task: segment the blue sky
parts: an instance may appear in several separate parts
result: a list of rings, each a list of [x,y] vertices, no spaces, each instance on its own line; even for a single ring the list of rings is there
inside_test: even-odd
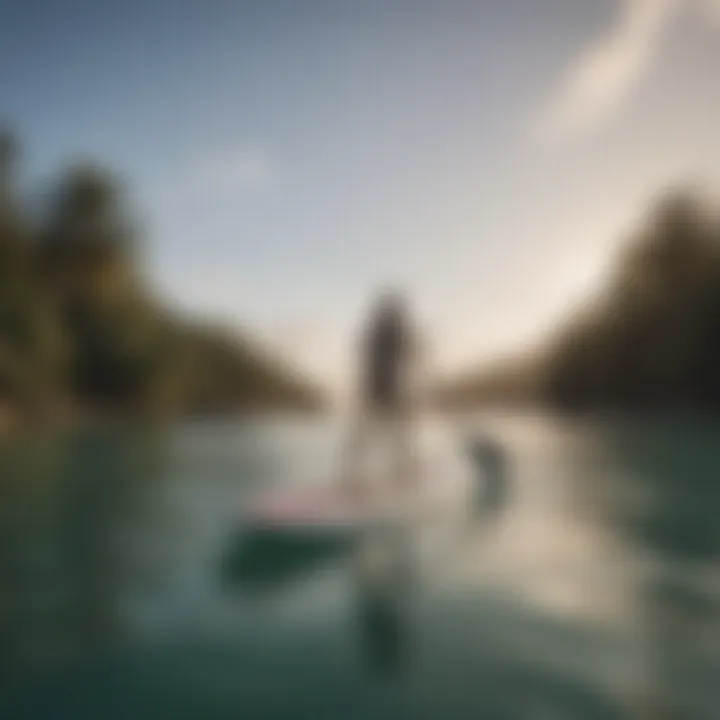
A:
[[[615,246],[639,220],[652,194],[675,182],[694,181],[715,190],[720,179],[720,21],[720,2],[697,0],[169,0],[34,0],[0,0],[0,116],[16,127],[26,146],[28,182],[43,182],[67,160],[91,156],[117,170],[126,181],[146,230],[149,272],[162,293],[181,305],[253,328],[272,348],[294,357],[311,372],[340,383],[346,375],[354,332],[375,286],[400,282],[412,295],[442,371],[466,367],[536,339],[598,283]]]

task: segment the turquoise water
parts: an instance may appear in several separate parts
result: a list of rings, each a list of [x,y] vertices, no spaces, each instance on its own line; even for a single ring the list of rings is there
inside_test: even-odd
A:
[[[339,428],[330,421],[275,420],[189,424],[174,428],[118,427],[5,441],[0,455],[0,718],[532,718],[636,718],[647,705],[684,706],[693,718],[717,718],[720,705],[720,625],[717,621],[720,485],[719,428],[709,424],[646,424],[568,423],[541,417],[505,416],[463,421],[462,431],[479,424],[502,441],[510,465],[508,506],[495,517],[462,529],[418,576],[398,587],[385,587],[384,601],[363,592],[355,556],[344,552],[328,555],[253,593],[226,569],[226,561],[242,541],[242,509],[260,489],[328,477],[338,457]]]

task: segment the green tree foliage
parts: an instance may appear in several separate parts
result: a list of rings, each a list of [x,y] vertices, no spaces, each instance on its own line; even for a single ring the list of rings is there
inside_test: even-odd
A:
[[[0,133],[0,396],[31,409],[50,399],[60,379],[64,348],[63,332],[49,297],[36,279],[34,241],[31,223],[24,216],[15,191],[15,163],[18,150],[16,141],[8,133]]]
[[[545,389],[548,399],[561,406],[576,409],[601,407],[619,409],[720,409],[720,234],[715,216],[688,193],[674,193],[659,204],[646,226],[622,251],[609,285],[589,310],[580,314],[563,329],[551,348],[545,370]]]
[[[507,360],[484,371],[440,387],[435,396],[440,405],[453,409],[468,409],[486,404],[541,403],[568,410],[666,411],[670,410],[720,412],[720,223],[716,212],[687,191],[669,193],[653,210],[644,225],[621,249],[606,287],[558,327],[553,337],[534,355]]]
[[[90,165],[74,167],[63,173],[48,195],[50,200],[41,217],[30,217],[17,198],[15,175],[17,144],[9,134],[0,134],[0,404],[11,405],[21,412],[46,409],[58,405],[104,413],[229,411],[260,406],[294,406],[306,408],[318,406],[319,394],[260,354],[252,343],[235,338],[227,332],[191,324],[161,306],[143,280],[137,250],[137,235],[120,185],[109,172]]]

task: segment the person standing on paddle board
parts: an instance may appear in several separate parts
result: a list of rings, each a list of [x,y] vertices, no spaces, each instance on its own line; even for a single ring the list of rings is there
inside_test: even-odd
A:
[[[349,462],[350,481],[357,490],[360,483],[361,465],[367,463],[368,455],[389,454],[393,460],[383,473],[390,485],[407,486],[412,480],[411,428],[414,402],[413,383],[418,357],[417,337],[411,325],[407,304],[398,292],[384,292],[378,299],[362,338],[359,395],[357,423],[352,435]]]

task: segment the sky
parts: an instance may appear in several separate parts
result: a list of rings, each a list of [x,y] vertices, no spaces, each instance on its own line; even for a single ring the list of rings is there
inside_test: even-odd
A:
[[[600,283],[617,247],[640,222],[649,202],[666,188],[689,182],[720,194],[720,0],[124,0],[0,0],[0,115],[23,139],[27,185],[40,187],[67,162],[89,157],[110,166],[124,179],[144,231],[149,276],[164,297],[183,308],[249,329],[271,348],[315,376],[339,387],[348,380],[357,329],[377,287],[397,283],[409,294],[438,372],[452,374],[537,342]]]

